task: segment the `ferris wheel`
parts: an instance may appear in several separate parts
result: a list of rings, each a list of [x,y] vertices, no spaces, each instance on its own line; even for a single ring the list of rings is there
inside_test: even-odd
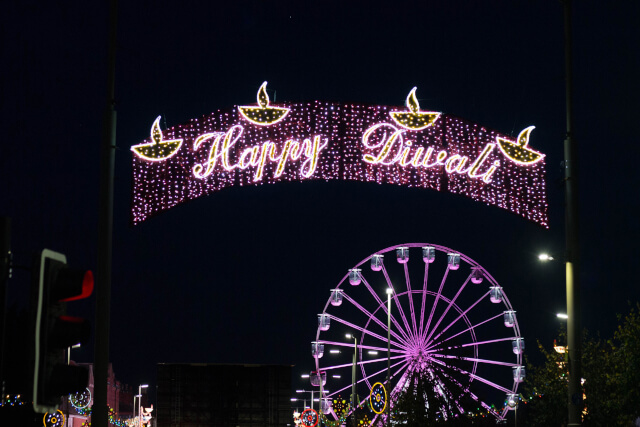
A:
[[[503,289],[485,269],[467,256],[446,247],[423,243],[409,243],[390,247],[372,254],[350,269],[330,294],[322,312],[318,314],[317,332],[311,348],[316,370],[310,373],[311,384],[317,387],[322,397],[321,411],[328,417],[344,419],[346,413],[333,410],[331,403],[339,399],[349,401],[355,383],[357,406],[366,404],[373,386],[380,382],[387,391],[392,410],[402,393],[409,389],[417,374],[426,375],[433,395],[437,397],[433,411],[443,418],[483,414],[501,420],[516,405],[517,389],[526,376],[523,362],[524,340],[521,336],[516,315]],[[375,411],[374,423],[377,417],[387,418],[386,412]]]

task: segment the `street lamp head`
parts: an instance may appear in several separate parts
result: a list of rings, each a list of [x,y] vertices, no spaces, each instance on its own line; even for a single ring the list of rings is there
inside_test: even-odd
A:
[[[568,315],[564,313],[557,313],[557,318],[564,319],[568,319]]]
[[[348,339],[351,339],[352,338],[352,334],[348,333],[346,335],[345,333],[345,337]]]
[[[389,295],[393,294],[393,288],[387,288],[386,291],[387,294]]]
[[[542,253],[538,255],[538,259],[543,262],[552,261],[555,259],[550,255],[546,253]]]

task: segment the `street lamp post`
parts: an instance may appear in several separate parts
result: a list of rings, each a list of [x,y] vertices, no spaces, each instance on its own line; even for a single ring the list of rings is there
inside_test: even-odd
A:
[[[388,343],[387,354],[387,400],[386,404],[387,406],[386,410],[387,414],[387,421],[386,425],[389,426],[390,424],[390,416],[391,392],[390,388],[391,384],[390,361],[390,342],[391,310],[391,295],[393,292],[393,288],[387,288],[386,292],[387,294],[387,315],[388,313],[387,332]]]
[[[70,365],[70,353],[71,349],[80,348],[81,346],[81,344],[79,343],[72,346],[69,346],[67,349],[67,365]]]
[[[351,397],[352,413],[352,423],[353,427],[357,426],[356,425],[355,408],[356,410],[356,376],[357,354],[357,336],[350,334],[345,335],[348,339],[353,338],[354,342],[353,367],[352,365],[352,393]]]
[[[564,142],[565,196],[566,279],[567,318],[567,339],[569,363],[568,412],[568,426],[574,426],[581,425],[582,400],[581,381],[581,361],[582,351],[580,325],[581,320],[579,266],[580,257],[579,252],[579,223],[578,200],[578,157],[575,150],[576,146],[573,136],[572,95],[572,79],[571,0],[564,0],[565,64],[566,127],[567,131]]]
[[[309,390],[298,389],[300,390],[296,390],[296,393],[310,393],[311,395],[311,400],[310,409],[313,409],[314,393],[314,391],[313,390],[307,391]],[[305,397],[304,401],[303,412],[305,408],[306,410],[306,399]]]
[[[142,388],[148,388],[148,384],[143,384],[145,385],[139,385],[139,392],[138,397],[139,395],[138,402],[138,420],[137,425],[138,423],[138,427],[142,427],[141,408]],[[134,401],[135,403],[135,398]]]
[[[134,395],[132,414],[132,419],[135,420],[136,412],[136,398],[138,398],[142,395]]]

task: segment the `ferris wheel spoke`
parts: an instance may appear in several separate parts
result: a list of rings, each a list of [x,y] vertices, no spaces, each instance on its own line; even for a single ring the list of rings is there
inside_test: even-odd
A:
[[[329,314],[329,316],[331,319],[336,321],[355,330],[362,332],[362,333],[378,339],[382,341],[387,342],[386,338],[367,329],[363,327],[359,326],[333,315]],[[398,343],[395,343],[396,346],[401,347],[403,346]]]
[[[398,299],[398,294],[391,281],[385,266],[383,263],[382,267],[382,271],[389,287],[393,289],[393,298],[396,307],[402,319],[406,329],[405,329],[409,336],[413,337],[412,331],[408,323],[406,316]]]
[[[510,393],[513,391],[500,385],[486,379],[475,374],[470,374],[471,377],[497,390],[501,391],[505,393]]]
[[[466,320],[467,313],[481,301],[486,298],[486,297],[490,293],[488,292],[479,298],[465,310],[456,317],[454,321],[450,323],[433,338],[430,343],[427,343],[427,346],[433,346],[435,341],[443,335],[447,330],[458,322],[458,320],[465,318]],[[477,325],[467,329],[459,333],[440,342],[443,342],[449,340],[454,337],[460,335],[460,334],[476,327],[496,318],[502,316],[502,313],[498,314],[498,315],[477,324]]]
[[[445,400],[445,402],[450,406],[447,408],[444,404],[440,407],[446,412],[447,409],[452,409],[453,407],[457,408],[459,412],[463,413],[464,411],[460,405],[458,401],[457,397],[452,390],[450,385],[449,387],[446,382],[450,382],[459,387],[460,383],[456,381],[452,381],[452,378],[440,370],[431,369],[430,371],[434,378],[434,382],[438,384],[438,392]],[[443,376],[447,381],[442,378]]]
[[[394,396],[398,393],[401,388],[401,384],[404,384],[403,379],[404,378],[406,379],[407,372],[411,371],[410,370],[410,360],[405,360],[405,363],[396,370],[392,375],[392,379],[391,384],[384,383],[389,387],[391,387],[393,383],[393,378],[395,378],[402,373],[399,380],[396,382],[396,386],[394,387],[388,392],[390,396]],[[396,366],[395,364],[392,368]]]
[[[363,307],[352,298],[343,292],[343,297],[357,308],[369,318],[376,322],[379,326],[385,330],[387,329],[387,325],[385,324],[373,314],[371,313]],[[404,339],[397,334],[392,328],[389,333],[399,341],[402,342],[405,346],[408,345],[406,338]],[[397,321],[395,323],[397,326]]]
[[[427,351],[430,350],[436,346],[467,332],[475,330],[479,326],[496,319],[504,315],[500,313],[492,317],[488,318],[488,319],[469,327],[466,329],[461,331],[454,335],[452,335],[440,341],[435,342],[435,338],[428,344]]]
[[[417,336],[418,332],[416,323],[416,319],[413,300],[413,295],[410,280],[408,268],[408,262],[404,264],[405,282],[406,280],[407,295],[409,302],[411,317],[413,329],[413,336]]]
[[[328,398],[329,397],[335,396],[344,391],[352,387],[352,384],[349,384],[341,389],[335,390],[328,394]],[[387,369],[385,366],[385,368],[373,374],[366,376],[356,382],[358,383],[364,382],[366,377],[367,379],[386,371]],[[342,365],[323,368],[326,370],[330,370],[340,368],[351,367],[354,365],[351,363]],[[391,365],[392,368],[397,366],[403,363],[407,364],[406,363],[403,356],[395,356],[390,359],[396,359],[401,358],[402,360]],[[362,366],[362,362],[358,362],[358,366]]]
[[[505,337],[507,338],[502,338],[490,340],[480,341],[476,341],[469,343],[447,347],[447,349],[453,349],[469,347],[476,347],[480,345],[489,344],[505,341],[510,341],[514,339],[514,337]],[[439,348],[433,349],[433,348],[428,350],[429,353],[435,353],[439,351],[443,350],[443,348]]]
[[[365,286],[374,297],[377,302],[379,307],[383,307],[382,308],[385,314],[389,315],[387,308],[387,304],[375,293],[366,279],[362,276],[362,281],[365,285]],[[403,336],[405,338],[405,342],[411,340],[407,333],[402,327],[392,313],[390,316],[391,321],[397,329]],[[387,325],[384,325],[385,330]]]
[[[424,314],[426,302],[427,288],[428,279],[429,263],[425,261],[425,269],[423,282],[422,297],[421,311],[419,327],[419,336],[423,336],[424,320]]]
[[[437,370],[442,374],[459,387],[461,391],[472,399],[477,402],[495,416],[497,417],[498,413],[490,406],[483,401],[481,401],[473,392],[469,391],[468,386],[464,386],[457,380],[444,372],[440,369]]]
[[[435,357],[457,359],[462,360],[489,364],[507,366],[511,367],[520,366],[516,363],[504,362],[495,360],[483,359],[474,358],[466,357],[460,357],[449,355],[432,354]]]
[[[450,270],[449,264],[445,272],[435,299],[432,306],[430,315],[427,322],[424,332],[422,336],[424,342],[425,334],[429,333],[431,321],[432,321],[435,311],[441,295],[443,287],[447,277]]]
[[[455,302],[468,283],[471,278],[471,275],[469,275],[456,294],[453,299],[450,300],[447,307],[434,326],[429,334],[424,341],[428,342],[433,335],[436,330],[451,308],[451,307],[455,305]]]
[[[496,389],[497,390],[502,391],[506,393],[510,393],[513,391],[502,386],[484,378],[478,375],[469,372],[456,366],[450,365],[436,359],[431,359],[435,362],[439,364],[444,367],[454,370],[464,375],[467,375],[469,378],[477,380],[487,385]]]
[[[378,347],[366,345],[358,345],[359,350],[360,348],[378,352],[381,353],[387,353],[387,347]],[[399,353],[406,354],[407,350],[406,348],[402,347],[403,348],[395,349],[394,348],[390,349],[391,354],[392,353]]]
[[[318,343],[345,347],[353,349],[355,344],[352,343],[336,341],[320,340],[319,339]],[[375,351],[382,351],[386,352],[388,348],[384,347],[378,347],[367,345],[358,345],[358,349],[365,349]],[[406,349],[399,346],[395,346],[400,348],[394,348],[390,349],[390,352],[395,353],[402,353],[402,354],[406,353]],[[398,344],[394,343],[392,340],[392,344]]]
[[[392,359],[402,359],[399,361],[394,361],[393,365],[392,363],[389,368],[394,369],[398,366],[404,364],[408,364],[408,362],[406,356],[404,357],[400,356],[396,356],[391,358]],[[386,366],[382,369],[381,369],[374,373],[368,375],[364,375],[361,381],[364,381],[372,378],[383,373],[387,372],[388,368]],[[376,362],[387,361],[386,357],[385,359],[380,359]],[[399,370],[400,371],[402,370],[402,366]]]

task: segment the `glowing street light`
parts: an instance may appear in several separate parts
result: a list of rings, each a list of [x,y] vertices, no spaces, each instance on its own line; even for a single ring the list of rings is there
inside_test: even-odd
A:
[[[538,255],[538,259],[543,262],[552,261],[555,259],[550,255],[546,253],[542,253]]]
[[[567,314],[563,313],[558,313],[556,314],[557,318],[562,319],[567,319],[570,317]]]

